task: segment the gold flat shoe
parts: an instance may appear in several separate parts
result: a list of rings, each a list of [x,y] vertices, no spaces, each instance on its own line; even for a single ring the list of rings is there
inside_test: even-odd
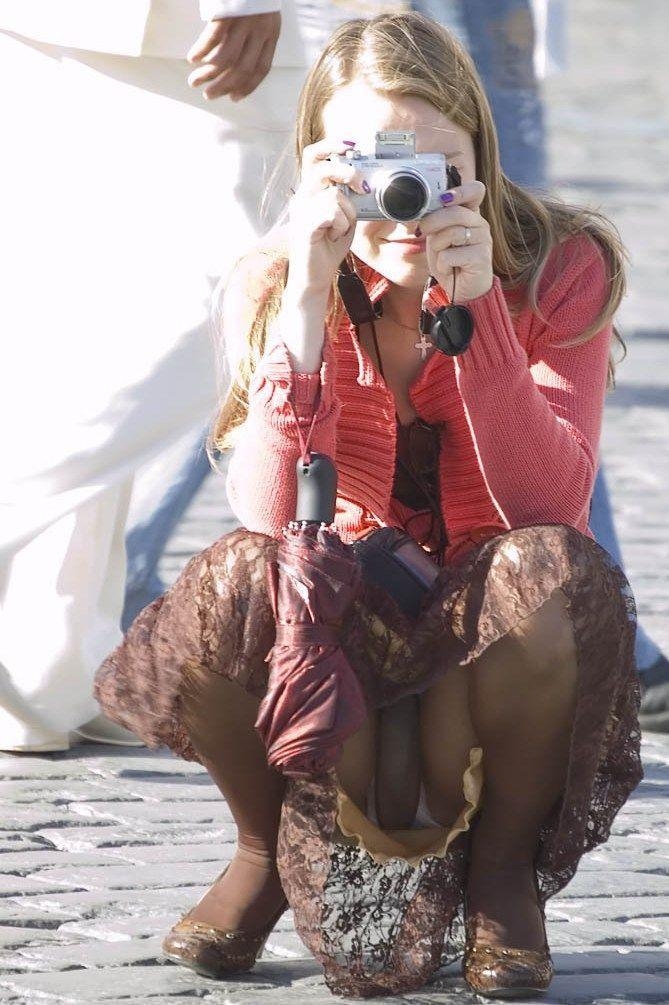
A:
[[[473,992],[492,998],[520,998],[532,996],[546,992],[555,973],[547,941],[544,915],[541,911],[544,935],[544,946],[539,951],[493,945],[477,940],[475,919],[466,917],[466,940],[462,971],[465,980]]]
[[[262,953],[270,934],[289,905],[285,901],[267,926],[257,933],[219,928],[189,919],[194,907],[170,929],[162,944],[162,951],[169,960],[192,969],[201,975],[215,979],[251,970]],[[225,869],[214,882],[218,882],[225,873]]]

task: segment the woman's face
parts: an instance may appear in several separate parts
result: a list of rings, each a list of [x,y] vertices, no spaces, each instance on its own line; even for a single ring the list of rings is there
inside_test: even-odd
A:
[[[475,153],[471,136],[424,99],[414,96],[384,95],[371,89],[361,81],[354,81],[338,91],[322,110],[324,137],[337,145],[343,140],[352,140],[363,154],[375,154],[375,132],[383,130],[402,130],[415,132],[415,153],[444,153],[448,162],[458,169],[463,182],[476,180]],[[377,221],[358,221],[351,249],[358,257],[394,283],[408,289],[422,289],[428,275],[427,261],[425,251],[416,252],[400,242],[414,236],[419,220],[400,222],[385,219]]]

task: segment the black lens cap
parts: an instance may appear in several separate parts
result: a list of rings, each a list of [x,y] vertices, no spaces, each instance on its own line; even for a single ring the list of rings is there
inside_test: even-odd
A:
[[[453,356],[459,355],[467,349],[471,341],[474,329],[474,321],[471,313],[465,306],[451,304],[438,310],[431,325],[430,338],[437,349],[446,355]]]

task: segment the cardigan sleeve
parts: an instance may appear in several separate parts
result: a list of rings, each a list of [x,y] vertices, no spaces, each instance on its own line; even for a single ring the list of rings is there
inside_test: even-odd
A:
[[[497,277],[490,292],[468,304],[475,321],[474,337],[468,351],[456,359],[456,376],[481,470],[497,510],[508,528],[544,523],[564,523],[586,532],[590,500],[596,471],[612,331],[610,323],[582,345],[570,345],[598,316],[606,299],[609,279],[602,253],[591,238],[584,236],[567,240],[554,251],[545,268],[539,292],[539,310],[529,325],[526,350],[519,341]]]
[[[279,324],[276,320],[270,327],[267,344],[249,385],[247,418],[237,432],[237,438],[228,469],[226,487],[230,505],[237,518],[247,529],[277,537],[287,522],[295,517],[296,495],[296,465],[301,452],[299,428],[305,439],[313,422],[313,429],[310,444],[312,450],[335,456],[337,418],[340,406],[334,394],[335,360],[326,330],[321,370],[313,374],[292,372],[287,348],[281,339]],[[253,262],[241,262],[230,278],[224,297],[221,315],[227,353],[231,368],[235,372],[251,322],[265,294],[268,283],[267,268],[258,270],[257,256]]]

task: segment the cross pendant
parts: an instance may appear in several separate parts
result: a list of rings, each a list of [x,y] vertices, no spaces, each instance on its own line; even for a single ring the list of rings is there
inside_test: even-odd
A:
[[[420,341],[414,344],[414,348],[420,351],[422,360],[425,360],[428,350],[434,348],[433,344],[425,339],[425,334],[421,332]]]

